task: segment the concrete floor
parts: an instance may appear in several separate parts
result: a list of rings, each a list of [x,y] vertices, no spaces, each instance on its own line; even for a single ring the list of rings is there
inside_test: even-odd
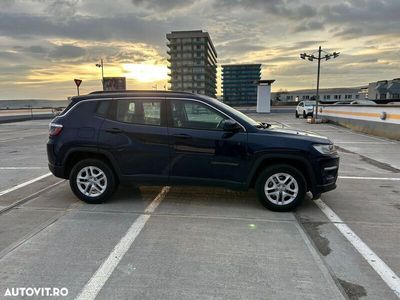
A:
[[[375,299],[397,299],[394,293],[313,202],[308,199],[293,213],[276,213],[266,210],[257,202],[254,191],[240,192],[219,188],[173,187],[153,212],[144,212],[163,187],[120,188],[110,201],[101,205],[87,205],[76,199],[69,188],[68,182],[50,176],[0,196],[0,210],[20,201],[18,205],[0,214],[0,297],[11,287],[68,287],[68,299],[75,298],[117,247],[130,228],[146,215],[150,218],[114,267],[98,293],[98,299]],[[291,114],[280,113],[267,115],[250,114],[256,119],[321,133],[329,137],[340,147],[341,167],[338,188],[320,197],[395,273],[400,274],[400,253],[397,248],[400,237],[400,181],[392,181],[387,178],[400,178],[400,143],[353,132],[343,128],[327,124],[310,125]],[[0,192],[21,183],[47,173],[45,147],[47,132],[47,121],[0,124]]]

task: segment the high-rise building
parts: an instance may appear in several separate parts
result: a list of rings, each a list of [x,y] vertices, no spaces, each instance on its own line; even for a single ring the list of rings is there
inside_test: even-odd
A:
[[[261,64],[236,64],[234,65],[223,65],[222,68],[223,102],[228,104],[235,105],[239,105],[243,104],[248,105],[253,105],[257,103],[257,86],[254,82],[261,79]]]
[[[176,91],[184,91],[207,95],[215,98],[216,92],[217,54],[212,42],[208,33],[201,30],[195,31],[173,31],[165,36],[169,41],[167,45],[170,49],[166,52],[169,54],[168,62],[169,60],[171,90]]]

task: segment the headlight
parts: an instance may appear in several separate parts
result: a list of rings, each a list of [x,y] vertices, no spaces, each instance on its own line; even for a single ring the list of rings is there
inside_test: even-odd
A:
[[[324,155],[332,155],[337,153],[336,151],[336,147],[332,144],[317,144],[312,146],[319,152]]]

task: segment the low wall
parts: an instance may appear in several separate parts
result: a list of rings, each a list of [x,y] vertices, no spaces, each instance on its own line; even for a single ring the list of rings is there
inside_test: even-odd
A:
[[[42,109],[0,109],[0,123],[6,123],[23,121],[39,119],[50,119],[54,118],[55,114],[55,110],[50,108],[44,108]]]
[[[400,105],[319,105],[319,115],[322,119],[339,124],[357,131],[393,139],[400,140]]]

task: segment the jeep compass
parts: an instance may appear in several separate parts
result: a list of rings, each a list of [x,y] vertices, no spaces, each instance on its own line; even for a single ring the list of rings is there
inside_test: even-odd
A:
[[[299,205],[308,191],[316,198],[336,187],[339,159],[334,146],[330,140],[312,133],[282,128],[258,122],[218,100],[205,96],[183,92],[149,91],[123,91],[117,92],[96,92],[86,95],[73,97],[67,108],[50,123],[47,150],[50,170],[57,177],[68,179],[73,193],[86,203],[101,203],[109,199],[119,184],[156,185],[191,185],[218,186],[243,190],[254,188],[261,203],[267,208],[277,211],[288,211]]]

